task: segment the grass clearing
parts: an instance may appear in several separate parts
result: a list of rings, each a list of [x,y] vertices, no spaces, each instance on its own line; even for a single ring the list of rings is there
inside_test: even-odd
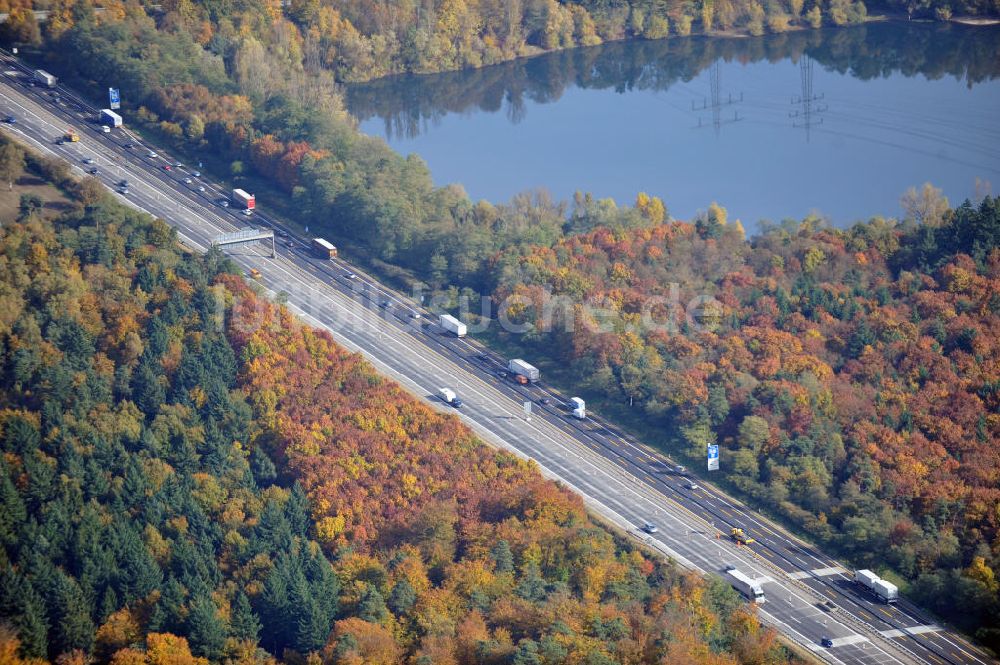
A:
[[[56,187],[34,174],[27,172],[14,183],[13,189],[5,189],[0,185],[0,220],[6,221],[15,219],[19,216],[21,196],[27,194],[35,194],[42,202],[42,211],[48,219],[54,217],[69,209],[74,205],[71,199],[64,193]]]

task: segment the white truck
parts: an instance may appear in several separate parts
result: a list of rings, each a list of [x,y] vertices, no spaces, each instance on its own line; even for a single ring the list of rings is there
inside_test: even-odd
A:
[[[757,603],[764,603],[766,600],[761,582],[748,576],[737,569],[734,568],[725,572],[730,585],[751,601]]]
[[[521,359],[513,359],[509,361],[508,370],[519,383],[533,383],[539,381],[540,373],[537,368]]]
[[[57,78],[44,70],[38,69],[40,70],[35,70],[33,78],[35,82],[46,87],[52,88],[56,86],[57,82]]]
[[[233,203],[245,210],[251,210],[255,209],[255,196],[241,189],[237,188],[232,190],[232,194],[231,198]]]
[[[460,320],[448,314],[442,314],[439,318],[439,324],[444,330],[451,333],[460,338],[466,336],[467,332],[467,326]]]
[[[99,119],[102,124],[114,128],[122,127],[123,120],[120,115],[109,109],[101,109]]]
[[[854,571],[854,582],[873,593],[882,603],[891,604],[897,602],[898,598],[898,588],[894,584],[882,579],[872,571],[864,569]]]
[[[582,398],[576,397],[572,397],[570,400],[570,404],[574,417],[582,420],[586,418],[586,411],[585,402]]]
[[[312,248],[315,254],[321,258],[328,260],[333,260],[337,255],[337,249],[333,244],[322,238],[313,238]]]
[[[462,406],[463,402],[459,399],[454,391],[448,388],[438,388],[438,396],[446,403],[456,408],[460,408]]]

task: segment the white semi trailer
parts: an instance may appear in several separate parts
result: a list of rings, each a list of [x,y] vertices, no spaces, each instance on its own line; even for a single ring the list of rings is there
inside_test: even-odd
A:
[[[255,209],[255,196],[238,187],[232,190],[231,199],[232,203],[245,210],[251,210]]]
[[[872,571],[865,569],[855,570],[854,578],[855,583],[868,590],[878,598],[882,603],[891,604],[897,602],[898,598],[898,588],[894,584],[882,579]]]
[[[34,73],[33,78],[35,82],[43,86],[51,88],[55,87],[57,83],[57,78],[53,75],[43,70],[38,69]]]
[[[508,364],[508,371],[513,374],[515,378],[523,377],[523,383],[533,383],[539,380],[540,373],[537,368],[521,359],[511,359]]]
[[[119,114],[109,109],[101,109],[99,118],[100,122],[105,125],[112,128],[117,128],[123,126],[123,119]]]
[[[460,320],[448,314],[442,314],[439,318],[439,324],[444,330],[453,334],[457,337],[464,337],[467,333],[467,326]]]
[[[728,581],[734,588],[753,602],[758,603],[764,603],[766,600],[761,582],[748,576],[737,569],[727,570]]]

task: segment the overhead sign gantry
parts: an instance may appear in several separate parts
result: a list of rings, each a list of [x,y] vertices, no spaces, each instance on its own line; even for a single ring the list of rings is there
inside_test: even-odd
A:
[[[212,245],[219,247],[236,245],[241,246],[262,241],[270,241],[271,251],[271,258],[276,258],[276,249],[273,231],[249,227],[240,230],[221,234],[214,239]]]

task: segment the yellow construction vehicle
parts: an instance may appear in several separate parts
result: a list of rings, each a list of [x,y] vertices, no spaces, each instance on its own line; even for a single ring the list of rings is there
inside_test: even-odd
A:
[[[742,528],[732,528],[730,534],[731,539],[740,545],[749,545],[755,542],[755,540],[747,535]]]
[[[76,133],[74,129],[70,128],[65,133],[63,137],[65,141],[74,142],[78,142],[80,139],[79,135]]]
[[[254,268],[252,268],[249,272],[249,276],[254,279],[256,280],[260,280],[261,278],[261,273],[258,269]]]

